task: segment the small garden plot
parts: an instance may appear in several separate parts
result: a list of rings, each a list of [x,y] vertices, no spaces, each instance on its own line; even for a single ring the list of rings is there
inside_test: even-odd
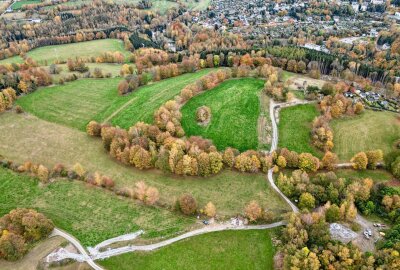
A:
[[[260,114],[260,103],[259,96],[264,84],[263,80],[251,78],[244,78],[225,81],[213,89],[209,90],[202,94],[192,98],[182,107],[182,125],[185,131],[188,136],[199,135],[212,140],[219,150],[223,150],[227,147],[233,147],[241,151],[258,148],[257,122]],[[200,106],[206,106],[210,108],[211,112],[211,117],[208,125],[199,124],[196,116],[196,112]]]
[[[312,122],[319,114],[315,104],[307,104],[305,105],[300,105],[284,108],[280,111],[279,116],[279,124],[278,128],[279,132],[279,140],[278,146],[281,148],[286,148],[290,150],[295,151],[299,153],[306,152],[313,154],[314,156],[321,157],[322,153],[315,148],[311,144],[311,134]]]
[[[334,146],[333,150],[342,161],[348,161],[358,152],[377,149],[381,149],[385,154],[393,150],[395,142],[400,139],[400,122],[398,114],[387,112],[378,112],[367,110],[360,115],[349,118],[335,119],[330,122],[334,133]]]
[[[184,240],[152,252],[133,252],[111,258],[98,262],[109,270],[131,270],[138,269],[155,270],[162,269],[166,270],[187,269],[201,269],[205,270],[218,269],[254,269],[273,270],[273,258],[275,251],[271,238],[275,231],[263,230],[255,230],[253,231],[228,231],[205,234]]]

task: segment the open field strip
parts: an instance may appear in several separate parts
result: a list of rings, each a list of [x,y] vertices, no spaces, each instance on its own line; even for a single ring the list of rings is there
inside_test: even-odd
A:
[[[394,143],[400,139],[400,119],[398,114],[387,112],[377,112],[369,110],[365,110],[361,115],[348,118],[335,119],[331,121],[331,125],[334,135],[334,146],[333,150],[343,162],[351,159],[353,155],[361,151],[365,151],[377,149],[381,149],[386,154],[393,150],[394,150]]]
[[[227,147],[232,147],[242,151],[258,148],[258,143],[257,124],[260,112],[260,103],[259,96],[264,84],[263,80],[251,78],[244,78],[240,79],[227,80],[216,87],[190,99],[181,109],[182,115],[182,125],[187,135],[199,135],[212,140],[219,150],[223,150]],[[210,108],[212,116],[210,122],[207,126],[202,126],[197,123],[196,116],[196,110],[204,105]]]
[[[80,131],[52,123],[47,122],[27,114],[20,115],[9,112],[0,115],[0,129],[8,131],[0,133],[0,154],[10,159],[21,163],[27,160],[43,164],[51,168],[57,163],[61,163],[68,167],[72,167],[77,162],[81,163],[88,171],[93,172],[97,171],[114,179],[117,187],[134,187],[135,183],[141,180],[145,181],[148,185],[155,186],[160,192],[161,202],[170,205],[175,205],[176,199],[184,193],[192,193],[197,200],[200,207],[211,201],[216,205],[218,214],[224,216],[231,216],[242,212],[246,204],[252,200],[256,200],[262,205],[273,211],[278,215],[288,210],[287,206],[270,187],[265,180],[265,174],[242,174],[234,171],[226,170],[219,174],[209,178],[195,177],[182,177],[165,174],[158,170],[142,171],[121,164],[109,157],[103,147],[100,139],[91,137]]]
[[[37,48],[30,51],[26,53],[27,57],[31,58],[41,65],[49,65],[56,61],[65,61],[69,58],[73,58],[78,57],[87,58],[100,56],[103,52],[113,52],[118,51],[122,53],[126,59],[130,54],[130,52],[126,51],[123,44],[122,40],[112,39],[103,39],[99,40],[96,40],[84,42],[56,45],[46,46]],[[7,59],[0,60],[0,64],[11,63],[18,63],[22,62],[21,56],[15,56]]]
[[[141,229],[147,232],[143,237],[147,239],[163,237],[170,237],[190,229],[194,224],[193,218],[183,216],[161,208],[143,206],[129,199],[119,197],[102,189],[90,187],[81,182],[61,180],[44,186],[39,185],[38,181],[28,176],[17,174],[9,170],[0,168],[0,212],[1,216],[18,207],[33,208],[43,213],[52,220],[56,226],[70,233],[80,240],[84,246],[94,245],[109,238]]]
[[[40,89],[33,93],[19,98],[16,103],[24,109],[45,120],[84,130],[88,122],[96,117],[97,114],[105,110],[114,102],[119,99],[123,99],[125,97],[119,97],[117,93],[117,88],[118,84],[121,79],[117,78],[111,79],[83,79],[71,82],[64,85],[59,85]]]
[[[141,121],[148,123],[153,123],[153,115],[156,110],[167,101],[174,98],[187,85],[206,75],[211,72],[217,69],[204,69],[194,73],[189,73],[150,84],[142,87],[127,96],[129,100],[129,105],[112,117],[106,120],[115,126],[119,126],[123,128],[128,128],[138,122]],[[103,116],[108,116],[110,115],[121,107],[123,103],[116,103],[109,107],[107,111],[106,111],[97,118],[107,119]]]
[[[306,152],[310,153],[318,157],[321,157],[322,153],[316,149],[311,145],[311,130],[312,122],[319,114],[315,104],[303,104],[305,105],[300,105],[284,108],[280,111],[279,122],[279,147],[288,149],[299,153]]]
[[[249,231],[225,231],[206,234],[201,235],[178,242],[158,250],[150,252],[139,252],[129,253],[101,261],[96,262],[109,270],[113,270],[158,269],[172,270],[185,269],[246,269],[273,269],[273,257],[275,250],[271,238],[276,234],[276,230],[251,230]]]
[[[184,86],[212,71],[212,68],[194,73],[185,74],[178,77],[168,79],[142,87],[130,94],[123,96],[118,95],[117,87],[122,78],[100,79],[82,79],[57,86],[42,88],[33,93],[19,98],[17,102],[23,109],[37,116],[42,119],[72,127],[83,131],[89,121],[94,120],[101,122],[105,119],[113,124],[124,128],[128,128],[139,121],[152,122],[153,114],[163,103],[172,98],[180,92]],[[128,102],[129,105],[118,113],[118,109]],[[110,118],[117,110],[117,114]]]

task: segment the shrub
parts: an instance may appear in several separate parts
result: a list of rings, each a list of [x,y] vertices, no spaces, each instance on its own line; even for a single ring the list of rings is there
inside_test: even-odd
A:
[[[11,261],[15,261],[19,259],[26,253],[27,249],[25,243],[25,242],[22,236],[15,234],[11,232],[3,232],[2,236],[0,238],[0,258]]]
[[[303,170],[303,171],[307,171],[316,172],[319,168],[319,162],[318,158],[317,158],[312,155],[308,153],[303,153],[299,155],[299,168]]]
[[[46,183],[47,183],[47,182],[49,178],[49,172],[48,168],[42,165],[39,165],[37,172],[37,175],[41,182]]]
[[[302,193],[299,200],[299,208],[304,209],[310,209],[308,210],[315,208],[315,199],[313,195],[307,192],[303,193]]]
[[[258,203],[256,201],[252,201],[246,206],[245,211],[246,218],[247,216],[251,222],[255,221],[261,217],[262,215],[262,210]]]
[[[234,166],[235,162],[235,154],[233,149],[231,148],[226,148],[223,154],[223,161],[226,166],[230,168],[232,168]]]
[[[112,190],[114,188],[115,184],[112,178],[105,176],[103,176],[102,179],[102,184],[101,182],[102,187],[106,188],[110,190]]]
[[[281,156],[280,155],[277,159],[276,164],[281,168],[285,168],[287,164],[285,157]]]
[[[86,172],[86,171],[80,163],[76,163],[73,167],[73,172],[77,174],[76,175],[80,177],[81,178],[83,178],[85,176]]]
[[[378,150],[374,150],[368,151],[365,153],[367,157],[368,163],[368,167],[371,169],[376,169],[378,163],[383,161],[383,151],[379,149]]]
[[[189,194],[185,194],[179,198],[179,205],[181,212],[187,215],[190,215],[196,212],[197,207],[197,203],[193,196]]]
[[[360,152],[356,154],[351,160],[352,165],[354,169],[359,170],[364,170],[367,168],[368,160],[367,156],[365,152]]]
[[[339,207],[335,204],[333,204],[327,209],[325,214],[326,218],[326,221],[332,223],[340,220],[340,211]]]
[[[154,205],[159,199],[159,192],[157,188],[153,187],[149,187],[146,191],[145,196],[145,203],[148,205]]]
[[[18,260],[26,252],[27,246],[25,243],[31,244],[48,236],[54,228],[52,221],[48,219],[42,214],[34,210],[19,208],[11,211],[0,219],[0,259],[3,258],[7,260]]]
[[[101,125],[95,121],[90,121],[86,127],[86,131],[88,135],[93,136],[100,136],[101,134]]]
[[[140,181],[136,183],[135,184],[134,193],[134,197],[139,200],[142,201],[144,201],[146,194],[147,186],[144,181]]]
[[[329,151],[327,152],[326,152],[322,160],[323,167],[327,169],[328,170],[334,170],[336,168],[336,164],[337,164],[339,160],[336,154]]]
[[[24,112],[21,106],[17,105],[15,108],[16,113],[19,114],[23,113]]]
[[[211,109],[209,107],[205,106],[202,106],[198,108],[196,112],[196,118],[199,123],[203,124],[208,123],[211,117]]]
[[[223,166],[222,157],[220,153],[216,152],[211,152],[209,155],[210,164],[211,172],[212,174],[216,174],[221,170]]]
[[[209,217],[214,217],[216,214],[216,209],[215,205],[211,202],[208,202],[204,209],[204,213]]]
[[[400,157],[399,155],[391,165],[391,170],[394,176],[399,179],[400,177]]]

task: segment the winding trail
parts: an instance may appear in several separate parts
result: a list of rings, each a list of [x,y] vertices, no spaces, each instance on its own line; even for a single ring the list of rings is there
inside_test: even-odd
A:
[[[292,106],[305,104],[314,103],[314,101],[306,101],[296,100],[292,102],[280,103],[275,103],[271,98],[270,103],[270,115],[272,126],[272,139],[270,153],[276,150],[278,145],[278,130],[276,118],[276,112],[277,114],[279,108],[289,107]],[[273,178],[273,169],[268,170],[267,178],[270,185],[289,205],[292,209],[293,212],[298,213],[299,211],[298,207],[287,197],[284,195],[276,185]]]
[[[48,256],[53,258],[57,257],[61,259],[69,258],[79,261],[86,261],[94,270],[103,270],[103,268],[97,265],[93,260],[104,259],[114,256],[117,256],[125,253],[137,251],[150,251],[158,249],[187,238],[207,233],[228,230],[260,230],[273,228],[285,225],[285,221],[281,221],[270,224],[260,225],[241,225],[237,226],[229,223],[205,226],[199,229],[188,232],[173,238],[156,243],[147,245],[130,245],[112,249],[110,248],[105,251],[100,251],[100,249],[105,248],[111,244],[119,242],[133,240],[144,232],[140,231],[133,233],[116,237],[116,238],[109,239],[97,245],[93,248],[89,248],[89,254],[87,251],[75,237],[59,229],[55,229],[51,236],[57,235],[66,239],[74,245],[81,254],[71,253],[63,249],[51,254]],[[272,125],[272,136],[270,153],[276,150],[278,145],[278,130],[276,116],[279,108],[311,103],[313,102],[296,100],[294,102],[280,103],[275,103],[271,98],[270,103],[270,117]],[[267,176],[267,179],[270,185],[290,206],[293,212],[298,213],[299,211],[298,207],[288,198],[284,195],[276,185],[273,178],[273,169],[269,169]],[[126,107],[131,102],[127,102]]]

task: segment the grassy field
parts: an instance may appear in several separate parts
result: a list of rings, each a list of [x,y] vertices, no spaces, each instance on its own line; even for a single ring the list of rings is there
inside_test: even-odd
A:
[[[264,230],[260,231],[228,231],[205,234],[184,240],[158,250],[146,253],[142,252],[129,253],[119,256],[113,257],[103,261],[97,262],[109,270],[128,270],[140,269],[153,270],[164,269],[162,270],[199,269],[207,270],[216,269],[238,269],[243,270],[247,269],[252,270],[258,269],[268,270],[273,269],[273,258],[275,250],[271,240],[271,231]]]
[[[111,77],[119,77],[122,66],[121,64],[105,63],[86,63],[86,65],[89,69],[89,72],[93,73],[95,69],[96,68],[100,68],[105,76],[107,73],[111,73]],[[72,74],[76,74],[79,78],[82,74],[78,72],[70,72],[68,69],[66,64],[59,64],[58,67],[61,68],[61,72],[58,74],[51,75],[53,76],[53,81],[57,84],[59,79],[67,76]],[[46,66],[47,69],[49,69],[49,66]]]
[[[79,239],[86,246],[95,244],[112,237],[142,229],[147,233],[142,237],[153,238],[164,236],[168,237],[184,231],[194,224],[193,219],[159,208],[142,206],[131,200],[122,198],[98,188],[88,187],[83,182],[61,180],[45,186],[40,186],[36,180],[28,176],[17,174],[6,169],[0,168],[0,216],[2,216],[11,210],[18,207],[34,208],[51,218],[56,226],[69,232]]]
[[[151,0],[152,4],[151,10],[158,13],[165,14],[169,9],[174,8],[178,8],[179,6],[177,2],[166,0]],[[204,10],[209,6],[210,0],[184,0],[180,1],[187,6],[189,10]],[[72,1],[68,1],[68,2],[45,7],[44,9],[51,9],[55,8],[59,6],[66,6],[75,7],[80,6],[84,4],[88,4],[92,0],[76,0]],[[123,3],[135,4],[139,3],[139,0],[116,0],[112,2],[119,4],[125,4]]]
[[[249,149],[257,149],[258,145],[257,124],[260,111],[260,106],[259,95],[264,83],[263,80],[248,78],[243,79],[229,80],[224,82],[215,88],[191,99],[181,108],[182,116],[182,125],[187,135],[199,135],[212,140],[219,150],[225,149],[228,146],[236,148],[241,151]],[[196,110],[203,105],[207,106],[211,109],[212,115],[210,122],[207,126],[198,125],[196,118]]]
[[[42,2],[40,1],[42,0],[24,0],[16,2],[12,5],[11,9],[12,8],[13,10],[17,10],[21,9],[23,5],[37,4]]]
[[[85,130],[86,124],[91,120],[95,118],[97,114],[107,109],[109,105],[113,103],[116,99],[120,99],[125,97],[119,97],[117,93],[117,87],[120,80],[118,77],[113,79],[83,79],[61,85],[51,87],[43,88],[31,94],[22,97],[17,100],[17,104],[21,106],[25,110],[30,112],[43,119],[53,122],[73,127],[81,130]]]
[[[133,93],[127,96],[130,103],[126,105],[126,107],[114,116],[110,121],[113,125],[119,126],[124,128],[128,128],[139,121],[149,123],[153,123],[153,115],[156,110],[167,101],[174,98],[187,85],[191,83],[214,70],[215,69],[206,69],[193,73],[184,74],[178,77],[163,80],[140,88]],[[101,115],[96,118],[99,120],[103,120],[114,112],[126,102],[116,102],[111,106]]]
[[[224,216],[230,216],[242,213],[245,206],[250,200],[256,200],[271,210],[278,214],[288,210],[287,204],[273,191],[267,183],[265,174],[241,174],[237,172],[226,170],[215,176],[207,178],[195,177],[181,177],[165,174],[158,170],[142,171],[121,164],[113,160],[104,150],[100,139],[87,136],[84,132],[42,120],[28,114],[20,115],[10,112],[0,114],[0,130],[7,130],[7,132],[0,132],[0,154],[10,159],[21,163],[27,160],[31,160],[52,167],[57,163],[61,163],[68,167],[72,167],[76,162],[81,163],[88,171],[93,172],[98,171],[113,178],[116,183],[117,187],[134,187],[135,183],[141,180],[159,189],[161,202],[171,205],[175,204],[176,199],[184,193],[192,193],[201,208],[210,200],[216,205],[218,214]]]
[[[336,175],[341,178],[344,178],[352,180],[357,179],[371,178],[375,182],[384,182],[389,181],[393,179],[393,175],[391,175],[388,171],[382,170],[363,170],[363,171],[348,169],[341,169],[335,171]]]
[[[322,155],[321,152],[314,148],[311,144],[311,134],[310,136],[312,122],[319,114],[318,110],[314,104],[307,104],[305,105],[300,105],[284,108],[280,111],[279,116],[279,123],[278,127],[279,133],[279,141],[278,145],[282,148],[287,148],[290,150],[298,152],[298,153],[307,152],[319,157]]]
[[[202,70],[196,73],[186,74],[178,77],[165,80],[142,87],[133,93],[123,96],[119,96],[117,92],[117,88],[120,78],[105,79],[82,79],[61,85],[44,88],[18,99],[17,104],[23,107],[23,109],[45,120],[76,128],[83,131],[89,121],[94,120],[101,122],[111,115],[125,104],[129,102],[124,109],[113,117],[110,121],[113,125],[117,125],[124,128],[128,128],[139,121],[152,122],[154,111],[164,103],[178,94],[184,86],[210,72],[212,70]]]
[[[37,48],[28,52],[26,55],[34,60],[39,64],[44,65],[48,65],[56,61],[65,61],[69,58],[82,57],[86,58],[95,57],[101,55],[102,53],[112,51],[110,52],[120,51],[126,57],[130,56],[130,52],[126,51],[124,48],[123,42],[121,40],[113,39],[103,39],[101,40],[97,40],[85,42],[57,45],[48,46]],[[19,55],[11,58],[0,61],[0,64],[8,63],[13,62],[20,62],[22,61]]]
[[[333,151],[338,154],[340,160],[347,161],[351,159],[353,155],[361,151],[380,149],[385,153],[390,152],[393,148],[396,140],[400,139],[400,120],[397,114],[386,112],[377,112],[366,110],[362,115],[349,118],[337,119],[331,121],[331,126],[334,133],[334,147]]]

